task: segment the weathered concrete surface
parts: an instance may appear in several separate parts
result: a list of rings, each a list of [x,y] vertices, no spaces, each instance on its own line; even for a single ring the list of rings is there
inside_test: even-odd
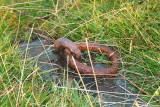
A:
[[[139,96],[138,92],[140,92],[135,87],[123,78],[120,76],[116,76],[118,77],[108,78],[97,78],[98,87],[100,94],[101,101],[102,101],[105,107],[132,107],[136,101],[138,104],[142,107],[146,107],[146,103],[141,99],[137,96]],[[86,85],[87,89],[93,90],[97,90],[97,88],[94,79],[89,77],[84,77],[84,79],[83,79]],[[106,68],[106,65],[104,64],[98,63],[93,65],[95,66],[94,67],[101,69]],[[93,94],[96,96],[99,94]]]
[[[33,59],[31,60],[35,63],[34,66],[42,68],[38,71],[43,74],[41,75],[43,80],[45,81],[50,79],[51,80],[55,82],[61,82],[64,80],[60,77],[62,77],[63,71],[59,65],[61,65],[64,67],[67,65],[61,60],[64,63],[60,63],[58,60],[58,56],[54,51],[53,44],[50,44],[46,42],[46,41],[42,39],[37,39],[39,40],[36,40],[31,43],[24,42],[20,44],[20,49],[23,54],[27,56],[27,59]],[[125,80],[120,76],[119,76],[115,78],[97,78],[99,93],[100,91],[100,97],[102,102],[104,106],[109,107],[131,107],[136,100],[141,106],[142,107],[144,104],[144,107],[146,107],[144,102],[138,97],[138,91],[135,87]],[[83,80],[88,90],[92,90],[94,94],[92,95],[97,96],[97,92],[96,94],[97,89],[94,78],[92,78],[87,76],[83,76],[82,74]],[[78,74],[72,74],[76,72],[77,71],[70,69],[72,73],[69,74],[69,79],[72,84],[74,80],[80,81]],[[104,68],[107,66],[104,64],[96,64],[95,62],[94,67],[99,68]],[[82,84],[81,87],[83,87]]]
[[[20,44],[20,49],[23,54],[26,55],[28,60],[31,60],[32,59],[33,64],[34,62],[35,67],[40,67],[40,68],[39,72],[43,74],[41,75],[44,81],[49,79],[53,81],[57,81],[58,78],[59,80],[59,75],[58,77],[57,72],[60,68],[59,66],[54,63],[51,62],[56,62],[58,60],[58,56],[52,51],[54,51],[53,44],[48,44],[45,40],[41,39],[37,40],[36,40],[33,42],[28,44],[27,42],[24,42]],[[42,73],[45,72],[47,73]]]

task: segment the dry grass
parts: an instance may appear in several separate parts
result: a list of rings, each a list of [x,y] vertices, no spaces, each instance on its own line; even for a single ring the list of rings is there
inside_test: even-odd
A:
[[[34,32],[54,38],[66,37],[74,41],[84,41],[87,37],[89,42],[92,41],[111,46],[115,46],[119,47],[119,54],[122,64],[120,68],[119,73],[124,75],[129,78],[140,88],[144,91],[139,91],[139,96],[149,104],[160,104],[153,98],[159,99],[159,90],[160,82],[159,84],[160,72],[159,74],[160,66],[159,67],[160,62],[159,45],[160,41],[159,24],[160,16],[159,11],[160,9],[158,0],[150,0],[146,1],[136,0],[124,0],[116,1],[102,0],[98,1],[68,0],[57,0],[52,1],[40,0],[35,1],[29,0],[21,0],[17,2],[14,0],[0,0],[0,21],[1,19],[0,28],[0,83],[2,84],[0,87],[0,106],[39,106],[43,105],[48,106],[91,106],[95,104],[95,102],[88,92],[93,90],[87,90],[84,85],[83,89],[78,87],[74,88],[71,86],[64,86],[60,87],[53,83],[51,84],[43,83],[38,72],[37,72],[39,68],[31,68],[32,62],[28,61],[25,56],[24,58],[18,55],[18,45],[20,41],[26,41],[29,43],[37,37],[31,33]],[[146,91],[149,95],[144,94]],[[84,92],[89,95],[84,95]],[[96,90],[100,93],[101,91]]]

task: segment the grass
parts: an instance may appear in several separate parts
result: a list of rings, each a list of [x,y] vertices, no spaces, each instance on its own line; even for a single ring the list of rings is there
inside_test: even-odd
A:
[[[13,45],[12,42],[13,42],[10,37],[10,32],[7,36],[7,33],[10,31],[6,31],[5,36],[5,37],[1,36],[2,39],[3,37],[3,41],[1,38],[0,53],[1,58],[0,71],[0,100],[1,98],[0,103],[1,107],[20,106],[56,106],[54,107],[60,106],[58,107],[67,106],[75,107],[77,106],[84,107],[88,107],[91,105],[97,105],[94,100],[90,95],[92,101],[90,105],[87,95],[85,95],[83,91],[81,92],[78,91],[74,89],[75,90],[68,89],[74,87],[64,82],[64,86],[60,87],[57,87],[57,84],[53,83],[52,81],[48,80],[48,82],[42,82],[41,77],[38,72],[37,72],[39,68],[35,68],[31,67],[33,64],[31,61],[23,60],[23,57],[19,55],[17,47],[17,44]],[[66,78],[68,77],[63,77]]]
[[[29,106],[40,105],[55,106],[70,105],[77,104],[77,106],[81,106],[81,105],[78,101],[84,102],[88,100],[83,94],[76,91],[68,90],[70,94],[65,94],[67,90],[61,89],[52,89],[53,82],[49,87],[46,92],[44,92],[45,88],[43,83],[37,80],[37,69],[32,69],[28,67],[31,62],[23,62],[21,56],[18,55],[18,41],[31,41],[36,36],[30,34],[29,32],[32,27],[34,31],[49,36],[56,38],[62,37],[66,37],[74,41],[85,41],[85,37],[92,41],[98,42],[100,43],[119,47],[120,51],[119,54],[122,64],[119,72],[132,79],[133,79],[134,83],[150,94],[159,99],[160,97],[154,94],[160,85],[160,56],[159,52],[160,36],[159,30],[160,20],[160,9],[158,0],[150,0],[146,1],[140,0],[121,0],[117,1],[113,0],[95,0],[91,1],[79,0],[21,0],[0,0],[0,21],[1,19],[0,28],[0,83],[2,84],[0,87],[0,96],[1,98],[0,105],[5,106],[15,106],[13,105],[22,106],[22,105]],[[141,97],[146,101],[152,104],[160,104],[150,97],[145,98]],[[25,83],[24,80],[33,72],[34,72]],[[38,86],[40,90],[33,89]],[[59,99],[63,99],[61,103]],[[74,99],[78,99],[75,102]],[[88,105],[82,103],[82,105]],[[55,94],[50,94],[51,93],[57,93]],[[31,40],[29,39],[31,35]]]

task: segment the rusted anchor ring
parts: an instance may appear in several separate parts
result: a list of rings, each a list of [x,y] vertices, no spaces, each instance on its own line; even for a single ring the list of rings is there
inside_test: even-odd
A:
[[[55,51],[56,49],[57,53],[64,52],[64,49],[68,49],[75,58],[76,56],[76,59],[80,59],[80,58],[82,54],[78,47],[75,43],[70,40],[66,38],[60,38],[58,39],[55,41],[54,42]]]
[[[95,76],[98,77],[111,77],[115,75],[113,74],[116,74],[118,70],[119,64],[120,64],[119,62],[119,58],[114,51],[110,49],[106,46],[98,44],[90,43],[88,45],[89,51],[93,51],[98,52],[105,53],[109,58],[112,62],[112,63],[111,67],[103,69],[99,69],[90,67],[80,62],[75,59],[72,58],[74,58],[72,52],[70,52],[70,51],[72,47],[70,47],[70,46],[66,44],[66,48],[67,47],[64,51],[64,54],[66,58],[68,55],[68,62],[69,66],[73,68],[78,70],[79,71],[84,74],[86,74],[93,77],[95,72]],[[80,43],[75,43],[77,46],[79,50],[87,50],[87,44],[82,42]],[[62,46],[61,43],[60,43],[58,41],[54,43],[58,43],[60,44],[57,44],[61,46]],[[94,68],[94,73],[93,71]]]

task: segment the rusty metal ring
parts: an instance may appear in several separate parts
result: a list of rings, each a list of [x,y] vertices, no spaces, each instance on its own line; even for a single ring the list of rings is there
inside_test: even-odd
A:
[[[76,56],[76,59],[80,59],[81,55],[82,55],[81,52],[76,44],[70,40],[66,38],[61,38],[57,39],[55,42],[54,40],[54,45],[56,52],[61,53],[59,52],[64,52],[64,49],[68,49],[75,58]]]
[[[111,67],[103,69],[100,69],[94,68],[94,72],[93,71],[92,67],[90,67],[80,62],[75,59],[76,60],[73,60],[73,56],[72,55],[68,49],[65,49],[64,53],[66,56],[67,57],[68,55],[68,62],[69,66],[75,69],[77,68],[81,73],[86,74],[93,77],[94,75],[93,73],[95,73],[96,78],[97,77],[110,77],[115,76],[113,75],[117,73],[120,62],[119,63],[119,58],[116,54],[115,51],[112,50],[106,46],[98,44],[90,43],[88,45],[89,51],[93,51],[103,53],[105,53],[109,58],[112,62],[112,63]],[[82,43],[76,43],[76,44],[80,50],[87,50],[87,46],[86,43],[80,42]]]

